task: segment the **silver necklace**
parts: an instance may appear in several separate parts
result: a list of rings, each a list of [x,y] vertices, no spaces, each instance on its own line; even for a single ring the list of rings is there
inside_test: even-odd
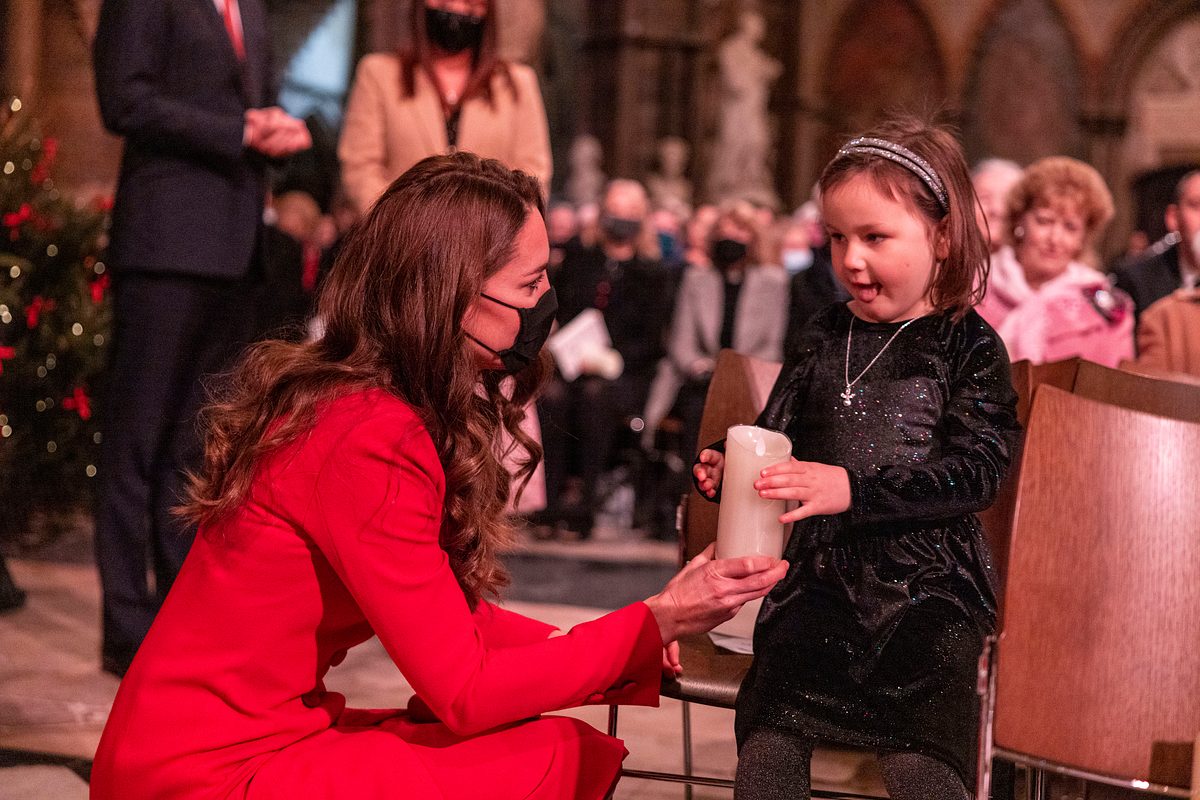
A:
[[[844,373],[845,389],[840,394],[843,405],[849,407],[852,403],[852,389],[874,364],[903,330],[921,317],[915,317],[902,324],[861,372],[852,381],[849,377],[849,362],[853,330],[854,316],[851,316],[847,341]]]

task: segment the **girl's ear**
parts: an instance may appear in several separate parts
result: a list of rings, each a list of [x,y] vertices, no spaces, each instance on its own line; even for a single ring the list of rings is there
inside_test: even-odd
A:
[[[934,237],[934,242],[935,260],[940,262],[948,259],[950,252],[949,215],[940,221],[935,230]]]

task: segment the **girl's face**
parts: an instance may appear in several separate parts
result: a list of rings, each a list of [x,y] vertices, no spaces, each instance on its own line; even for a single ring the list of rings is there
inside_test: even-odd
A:
[[[906,204],[883,194],[867,176],[856,174],[827,192],[823,198],[823,212],[830,241],[835,274],[851,295],[850,310],[861,319],[876,322],[896,322],[921,316],[932,311],[929,293],[937,259],[949,255],[944,237],[937,235],[925,218]]]
[[[512,346],[520,328],[520,317],[517,311],[483,297],[482,293],[515,307],[533,307],[549,288],[546,272],[549,255],[549,245],[546,227],[540,214],[532,209],[515,240],[513,256],[503,267],[486,279],[482,291],[466,314],[463,325],[469,334],[499,352]],[[498,369],[501,365],[499,357],[472,340],[477,362],[481,369]]]
[[[1086,221],[1074,202],[1059,202],[1052,205],[1036,206],[1023,214],[1019,221],[1020,232],[1015,248],[1015,255],[1025,272],[1027,280],[1031,285],[1037,286],[1062,274],[1070,262],[1082,252],[1086,235]]]

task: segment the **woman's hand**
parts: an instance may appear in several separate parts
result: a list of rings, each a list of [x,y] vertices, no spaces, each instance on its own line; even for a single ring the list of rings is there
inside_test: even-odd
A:
[[[663,653],[663,664],[662,669],[664,677],[675,678],[682,674],[683,670],[680,662],[679,649],[679,645],[677,641],[671,641],[664,646]]]
[[[714,497],[723,477],[724,454],[712,449],[703,449],[699,455],[698,461],[693,468],[693,473],[701,492],[710,498]]]
[[[757,556],[714,560],[715,542],[690,561],[671,580],[661,592],[645,601],[657,621],[664,644],[670,644],[683,635],[705,632],[732,618],[745,603],[763,596],[785,575],[788,568],[787,562],[764,556]]]
[[[812,462],[801,462],[792,457],[791,461],[766,467],[754,485],[761,497],[768,499],[796,500],[801,503],[800,507],[785,513],[778,519],[785,524],[813,516],[838,514],[850,508],[851,494],[848,472],[841,467]]]

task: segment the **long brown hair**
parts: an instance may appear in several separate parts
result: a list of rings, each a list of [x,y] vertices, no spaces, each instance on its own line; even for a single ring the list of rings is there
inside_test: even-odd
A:
[[[507,63],[499,55],[498,21],[497,0],[490,0],[479,47],[474,56],[471,73],[464,91],[459,99],[460,105],[469,98],[478,95],[489,102],[493,102],[491,82],[494,76],[502,76],[512,94],[517,95],[518,89]],[[431,46],[426,33],[424,0],[410,0],[410,40],[407,46],[401,48],[398,53],[400,65],[402,97],[411,98],[416,92],[416,69],[423,69],[430,81],[436,83],[435,74],[433,70]]]
[[[913,116],[896,114],[858,137],[883,139],[907,148],[930,164],[942,181],[948,196],[948,210],[943,210],[933,192],[911,171],[889,160],[871,154],[853,153],[837,156],[827,165],[819,180],[822,195],[858,174],[865,174],[885,196],[908,204],[928,221],[931,229],[940,227],[949,245],[949,256],[937,264],[929,288],[930,301],[936,311],[951,311],[958,320],[981,300],[985,290],[989,268],[988,248],[975,220],[975,208],[978,203],[961,145],[949,128],[925,122]]]
[[[213,523],[238,507],[248,494],[257,465],[266,455],[303,435],[329,400],[356,390],[378,387],[408,402],[421,416],[439,453],[447,480],[441,540],[455,575],[472,605],[485,593],[493,594],[509,581],[498,559],[498,550],[511,540],[514,528],[504,513],[514,476],[521,490],[541,458],[541,447],[519,428],[526,406],[548,371],[544,358],[509,380],[500,372],[480,371],[460,322],[481,291],[484,281],[512,258],[517,235],[531,213],[543,213],[539,182],[525,173],[509,170],[497,161],[462,152],[425,158],[397,179],[347,235],[343,249],[322,288],[317,309],[326,327],[320,339],[302,344],[268,340],[252,346],[201,416],[207,436],[203,469],[193,477],[189,501],[179,512],[197,523]],[[529,456],[512,477],[501,462],[500,443],[505,431]]]

